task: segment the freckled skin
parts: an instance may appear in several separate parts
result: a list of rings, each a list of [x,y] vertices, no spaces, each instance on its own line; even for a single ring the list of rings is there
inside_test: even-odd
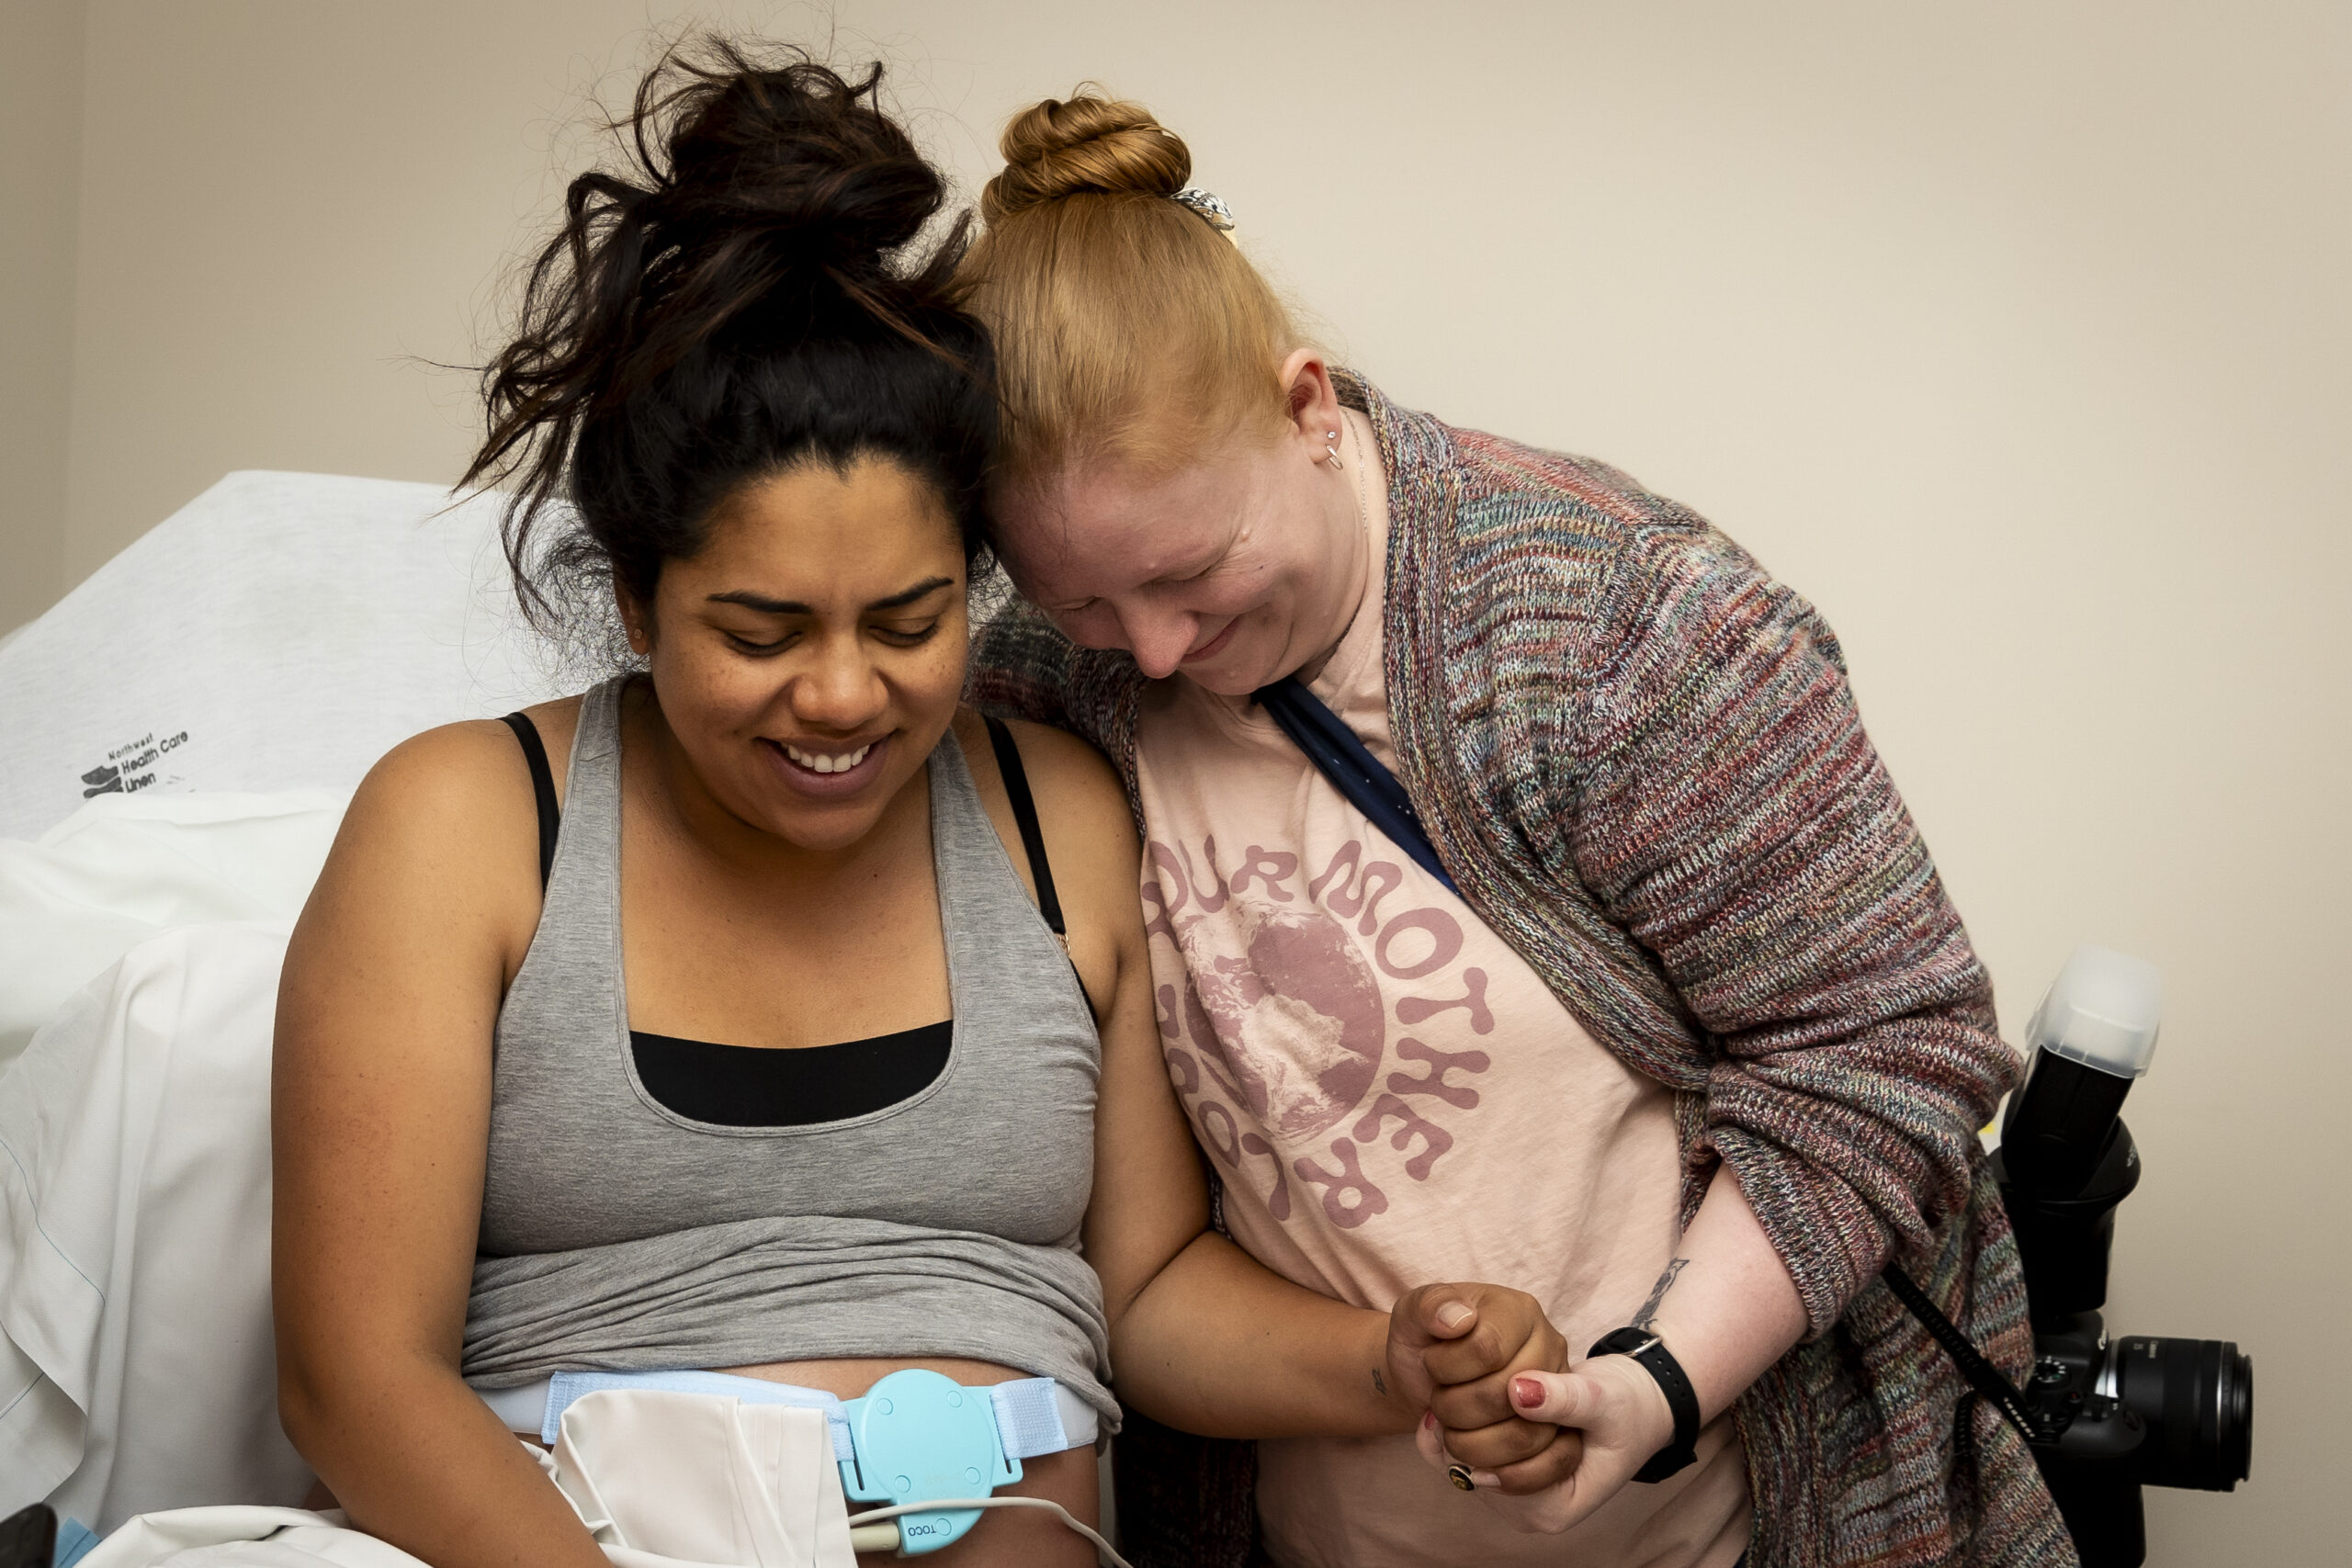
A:
[[[1074,640],[1086,647],[1125,649],[1154,679],[1180,671],[1212,691],[1238,695],[1319,662],[1335,647],[1365,592],[1369,557],[1366,519],[1385,504],[1371,434],[1362,415],[1340,408],[1319,359],[1301,349],[1285,367],[1284,383],[1296,389],[1288,416],[1248,428],[1161,476],[1111,463],[1046,477],[996,495],[997,548],[1018,586]],[[1341,468],[1327,461],[1333,444],[1341,452]]]

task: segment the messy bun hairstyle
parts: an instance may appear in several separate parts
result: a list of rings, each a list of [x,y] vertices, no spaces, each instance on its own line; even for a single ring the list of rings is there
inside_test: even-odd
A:
[[[980,204],[989,227],[965,264],[970,307],[989,327],[995,343],[1002,420],[998,476],[1010,484],[1108,459],[1161,471],[1196,454],[1205,444],[1279,426],[1287,411],[1278,367],[1301,340],[1276,294],[1227,236],[1174,197],[1193,177],[1190,150],[1143,107],[1082,86],[1069,100],[1046,99],[1012,118],[1000,141],[1007,167],[987,186]]]
[[[1066,101],[1046,99],[1014,118],[1004,130],[1000,146],[1008,166],[983,189],[982,215],[991,224],[1051,201],[1080,193],[1171,197],[1189,184],[1192,169],[1191,152],[1182,141],[1160,126],[1141,105],[1085,95]]]
[[[944,181],[877,102],[880,65],[852,80],[799,54],[716,40],[666,56],[640,83],[622,132],[624,166],[581,175],[569,185],[562,225],[529,267],[514,336],[484,370],[488,433],[462,483],[515,481],[503,537],[526,615],[544,630],[578,633],[583,621],[608,623],[611,585],[649,604],[664,563],[696,554],[718,504],[743,484],[814,460],[842,468],[865,456],[892,459],[934,485],[961,532],[968,562],[979,548],[981,489],[996,423],[988,334],[956,301],[967,219],[925,250],[914,243],[944,202]]]

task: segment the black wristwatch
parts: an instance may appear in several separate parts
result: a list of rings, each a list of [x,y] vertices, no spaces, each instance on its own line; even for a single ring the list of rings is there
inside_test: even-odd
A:
[[[1636,1482],[1653,1484],[1675,1474],[1696,1461],[1695,1446],[1701,1427],[1699,1404],[1688,1377],[1659,1337],[1649,1330],[1631,1326],[1616,1329],[1595,1343],[1588,1352],[1588,1359],[1609,1355],[1626,1355],[1644,1367],[1658,1383],[1666,1397],[1675,1423],[1672,1442],[1654,1455],[1632,1478]]]

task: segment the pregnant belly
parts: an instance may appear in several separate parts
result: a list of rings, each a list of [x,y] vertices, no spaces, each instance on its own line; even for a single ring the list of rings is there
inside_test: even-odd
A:
[[[821,1391],[844,1400],[862,1397],[882,1378],[899,1371],[917,1368],[937,1372],[968,1387],[989,1386],[1030,1376],[1014,1369],[977,1359],[944,1358],[854,1358],[787,1361],[712,1369],[720,1373]],[[514,1435],[543,1450],[548,1446],[537,1432],[518,1432]]]
[[[861,1397],[881,1378],[898,1371],[915,1368],[935,1371],[967,1386],[989,1386],[1030,1375],[998,1364],[961,1358],[850,1358],[844,1359],[788,1361],[712,1370],[733,1375],[824,1391],[844,1400]]]
[[[967,1537],[935,1555],[941,1568],[1086,1568],[1096,1561],[1091,1546],[1051,1517],[1027,1510],[995,1513]],[[1002,1365],[962,1358],[856,1358],[779,1362],[716,1369],[728,1374],[826,1391],[844,1400],[862,1396],[885,1375],[911,1367],[933,1371],[967,1386],[987,1386],[1031,1375]],[[1023,1461],[1024,1478],[999,1494],[1045,1498],[1057,1502],[1091,1528],[1100,1522],[1099,1489],[1094,1452],[1084,1446]],[[335,1507],[333,1495],[318,1485],[307,1506]],[[888,1554],[860,1554],[860,1564],[888,1562]],[[544,1450],[537,1433],[516,1433],[519,1439]]]
[[[1091,1547],[1052,1517],[1029,1510],[997,1511],[965,1538],[934,1556],[939,1568],[1087,1568],[1097,1561]],[[1030,1375],[995,1363],[958,1358],[858,1358],[784,1362],[721,1369],[730,1374],[823,1390],[844,1399],[861,1397],[884,1376],[910,1367],[933,1371],[967,1386],[988,1386]],[[1058,1503],[1089,1527],[1099,1525],[1099,1484],[1092,1449],[1083,1447],[1023,1461],[1024,1478],[1000,1495],[1042,1497]],[[889,1554],[860,1554],[860,1565],[890,1561]]]

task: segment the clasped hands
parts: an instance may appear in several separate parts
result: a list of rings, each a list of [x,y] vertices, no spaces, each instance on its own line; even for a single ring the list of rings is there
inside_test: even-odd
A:
[[[1423,1457],[1442,1471],[1455,1463],[1467,1467],[1477,1493],[1521,1530],[1555,1534],[1574,1527],[1623,1488],[1651,1456],[1672,1441],[1674,1422],[1664,1394],[1649,1373],[1628,1357],[1571,1358],[1567,1342],[1531,1295],[1496,1284],[1453,1283],[1425,1285],[1400,1297],[1392,1309],[1386,1351],[1387,1375],[1397,1399],[1420,1414],[1415,1439]]]

